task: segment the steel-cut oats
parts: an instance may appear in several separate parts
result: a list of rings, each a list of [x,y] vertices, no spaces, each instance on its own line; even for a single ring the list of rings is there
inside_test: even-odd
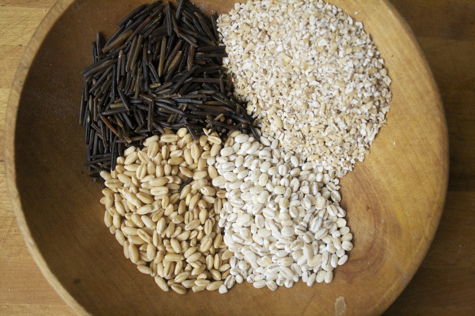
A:
[[[341,177],[351,170],[357,160],[363,161],[375,137],[385,120],[391,98],[389,87],[391,81],[384,66],[384,62],[369,35],[364,31],[362,23],[356,21],[335,6],[314,0],[290,0],[264,1],[249,1],[245,4],[235,4],[235,8],[227,14],[220,16],[218,26],[229,56],[225,63],[232,75],[236,88],[235,92],[248,103],[247,111],[259,118],[262,131],[280,140],[284,149],[295,151],[301,158],[319,162],[328,168],[335,169],[337,176]]]

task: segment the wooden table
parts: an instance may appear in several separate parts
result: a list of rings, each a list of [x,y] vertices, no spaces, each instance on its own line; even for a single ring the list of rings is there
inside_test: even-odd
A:
[[[412,281],[386,313],[390,315],[475,315],[475,115],[475,0],[391,0],[407,20],[417,36],[431,66],[442,95],[449,128],[450,148],[450,177],[446,204],[438,232],[425,260]],[[43,315],[70,315],[74,314],[50,286],[42,275],[29,254],[15,221],[6,191],[3,147],[4,141],[1,137],[0,142],[0,257],[0,315],[28,314]],[[39,23],[53,5],[56,0],[0,0],[0,131],[3,135],[5,110],[11,83],[23,52]]]

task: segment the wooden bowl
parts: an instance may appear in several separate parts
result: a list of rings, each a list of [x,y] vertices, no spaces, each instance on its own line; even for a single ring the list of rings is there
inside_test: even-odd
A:
[[[8,187],[18,222],[28,247],[44,275],[65,301],[79,314],[114,315],[154,314],[175,315],[195,314],[262,315],[307,314],[366,315],[382,313],[396,298],[412,278],[425,255],[436,231],[444,204],[448,174],[447,130],[440,96],[428,65],[410,29],[388,1],[376,0],[330,0],[363,23],[381,51],[393,82],[391,88],[394,96],[386,125],[381,131],[372,147],[370,156],[342,180],[343,207],[348,211],[349,225],[354,235],[354,248],[347,263],[337,269],[332,284],[317,284],[310,288],[300,282],[291,289],[282,288],[274,292],[264,289],[255,289],[249,284],[236,285],[226,296],[211,292],[189,293],[184,296],[161,292],[151,277],[140,274],[134,265],[124,258],[122,249],[103,223],[103,207],[99,202],[102,187],[88,178],[82,163],[86,160],[82,128],[77,125],[82,78],[79,71],[90,64],[90,44],[95,38],[95,31],[102,30],[109,36],[114,32],[116,23],[142,1],[138,0],[60,0],[51,10],[38,29],[25,52],[12,89],[6,117],[6,154]],[[202,0],[203,8],[227,12],[235,1]]]

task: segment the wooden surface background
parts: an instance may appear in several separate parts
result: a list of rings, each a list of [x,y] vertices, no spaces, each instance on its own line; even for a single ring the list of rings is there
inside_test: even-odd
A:
[[[431,66],[443,98],[449,129],[451,159],[449,186],[446,205],[438,232],[425,260],[411,283],[386,313],[390,315],[425,315],[429,314],[446,315],[475,315],[475,203],[475,0],[391,0],[396,7],[407,20],[417,36]],[[33,261],[24,243],[15,221],[6,192],[3,149],[4,139],[0,139],[0,315],[28,314],[43,315],[69,315],[73,313],[49,285]],[[3,134],[5,110],[11,83],[23,52],[36,28],[56,0],[0,0],[0,133]]]

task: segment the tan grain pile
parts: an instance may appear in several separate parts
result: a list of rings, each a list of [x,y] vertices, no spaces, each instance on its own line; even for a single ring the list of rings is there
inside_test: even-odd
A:
[[[146,140],[142,149],[130,147],[125,151],[124,157],[118,157],[116,169],[110,173],[104,171],[100,174],[105,180],[104,198],[100,201],[105,205],[104,221],[124,249],[124,256],[135,264],[140,272],[151,275],[162,290],[167,291],[171,290],[184,295],[189,287],[195,292],[206,290],[213,291],[219,289],[220,293],[226,293],[234,284],[234,276],[230,275],[229,259],[234,255],[227,250],[218,222],[226,192],[216,190],[210,181],[219,175],[213,166],[208,166],[206,159],[215,157],[222,147],[220,138],[214,133],[209,136],[203,135],[195,142],[185,128],[180,130],[175,134],[167,129],[167,134],[151,137]]]

